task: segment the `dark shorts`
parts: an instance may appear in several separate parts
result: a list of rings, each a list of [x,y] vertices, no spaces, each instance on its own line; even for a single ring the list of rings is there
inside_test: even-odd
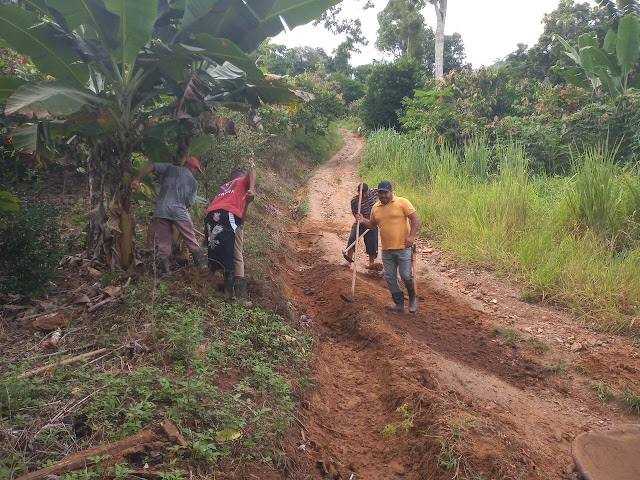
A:
[[[225,210],[215,210],[208,213],[205,222],[205,236],[208,249],[209,268],[213,273],[217,270],[232,271],[234,266],[233,257],[235,238],[235,230],[234,225],[239,226],[242,220]]]
[[[364,241],[367,255],[377,256],[378,250],[378,230],[377,228],[368,232],[364,236]],[[357,224],[355,221],[352,227],[347,246],[351,245],[354,241],[356,237],[356,228]],[[366,226],[360,225],[360,235],[366,230]]]

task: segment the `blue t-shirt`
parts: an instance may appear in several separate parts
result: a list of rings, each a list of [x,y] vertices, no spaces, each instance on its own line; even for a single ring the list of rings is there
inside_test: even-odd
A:
[[[187,208],[195,202],[197,191],[197,182],[189,169],[185,167],[173,165],[169,163],[155,163],[155,173],[163,176],[160,193],[157,199],[154,217],[177,221],[189,221],[190,217]]]

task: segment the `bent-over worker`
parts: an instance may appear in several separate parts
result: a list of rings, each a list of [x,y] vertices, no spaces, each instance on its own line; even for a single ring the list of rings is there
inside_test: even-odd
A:
[[[152,172],[162,175],[161,189],[156,202],[153,227],[160,256],[162,273],[169,273],[169,259],[172,247],[173,231],[172,225],[176,227],[185,244],[190,251],[197,268],[206,268],[204,255],[195,236],[193,224],[187,209],[195,202],[197,191],[197,182],[195,178],[197,172],[203,173],[197,158],[191,157],[184,161],[184,166],[178,166],[168,163],[151,163],[144,167],[131,184],[132,189],[140,192],[140,181]]]
[[[206,211],[205,232],[208,248],[209,267],[213,275],[219,269],[223,270],[225,298],[231,299],[233,295],[234,283],[234,247],[237,227],[242,224],[242,219],[245,203],[253,200],[256,177],[256,170],[252,168],[246,176],[241,170],[234,170],[230,176],[230,180],[219,188],[217,195],[213,200]],[[242,277],[236,280],[237,295],[244,297],[246,293],[246,279]]]

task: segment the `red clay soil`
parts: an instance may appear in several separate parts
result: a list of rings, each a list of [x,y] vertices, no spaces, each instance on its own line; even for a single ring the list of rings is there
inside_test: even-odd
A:
[[[361,158],[364,140],[344,130],[345,146],[318,170],[307,186],[311,213],[299,230],[320,233],[324,236],[294,235],[287,242],[291,255],[278,259],[288,296],[295,309],[298,326],[311,332],[315,339],[312,387],[306,393],[297,415],[298,425],[287,438],[288,478],[383,479],[566,479],[566,467],[571,461],[571,440],[584,431],[619,423],[639,423],[639,418],[626,410],[621,402],[601,403],[591,385],[598,380],[617,391],[624,384],[640,392],[639,351],[628,338],[596,333],[580,327],[568,313],[546,306],[520,302],[517,289],[487,272],[452,265],[447,256],[422,240],[418,271],[419,311],[416,315],[387,313],[383,307],[391,301],[382,274],[365,271],[366,256],[360,252],[355,297],[352,303],[343,302],[338,294],[351,295],[351,270],[340,265],[352,220],[349,203],[357,185],[356,167]],[[405,414],[396,410],[405,404]]]

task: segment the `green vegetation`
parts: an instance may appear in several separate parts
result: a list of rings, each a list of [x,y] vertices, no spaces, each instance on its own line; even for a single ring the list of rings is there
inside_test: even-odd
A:
[[[600,381],[601,382],[596,382],[592,383],[591,387],[596,393],[598,399],[604,403],[607,403],[615,398],[615,394],[607,385]]]
[[[565,371],[566,367],[565,363],[562,361],[558,361],[555,363],[549,364],[544,366],[543,368],[546,372],[554,374],[558,374]]]
[[[626,385],[621,386],[621,395],[620,397],[628,410],[636,414],[640,415],[640,395]]]
[[[33,203],[17,211],[0,211],[0,294],[12,293],[28,296],[38,295],[49,290],[49,281],[54,277],[55,271],[63,252],[60,227],[57,217],[58,211],[49,203]]]
[[[457,453],[456,448],[457,448],[455,443],[448,444],[442,440],[438,440],[440,445],[441,449],[440,453],[436,455],[438,461],[438,465],[443,468],[450,472],[453,472],[457,470],[462,457]]]
[[[623,168],[613,161],[617,150],[604,144],[573,153],[573,177],[559,177],[533,173],[528,166],[528,155],[517,142],[489,144],[478,136],[460,148],[452,148],[426,135],[401,135],[389,130],[379,130],[369,135],[361,169],[366,181],[373,184],[385,177],[391,181],[397,194],[408,197],[420,212],[423,232],[434,237],[458,258],[519,277],[528,285],[527,290],[537,296],[572,308],[579,317],[592,320],[599,329],[619,331],[629,328],[640,311],[640,277],[637,267],[640,258],[639,199],[640,179],[637,169]]]
[[[400,125],[397,112],[402,105],[403,97],[413,97],[413,90],[418,87],[422,80],[422,69],[419,63],[406,57],[402,57],[393,63],[382,63],[375,65],[367,78],[367,87],[362,106],[362,119],[367,129],[372,130],[376,128],[398,128]]]
[[[166,418],[174,422],[182,431],[189,444],[175,451],[174,475],[183,460],[205,467],[226,458],[276,462],[282,454],[276,437],[289,425],[289,415],[294,407],[293,392],[308,383],[311,337],[294,330],[279,317],[258,307],[248,310],[210,298],[202,298],[188,286],[173,284],[170,294],[166,284],[159,284],[151,302],[152,290],[146,284],[131,291],[128,314],[111,327],[135,331],[152,318],[152,337],[144,341],[153,351],[140,357],[129,358],[118,347],[100,363],[88,362],[72,368],[61,367],[48,374],[21,380],[16,377],[31,367],[28,363],[9,366],[0,377],[0,425],[31,436],[28,449],[18,436],[10,436],[0,449],[0,476],[10,478],[23,472],[55,462],[65,455],[70,444],[78,441],[83,447],[137,433],[143,429]],[[59,409],[60,401],[73,410],[67,412],[75,418],[86,416],[86,424],[92,433],[91,437],[81,437],[62,426],[39,431],[43,424],[33,424],[35,409],[45,419],[52,418]],[[99,474],[99,465],[88,472]],[[110,335],[97,337],[108,342]]]
[[[291,137],[297,145],[301,148],[305,155],[309,156],[316,164],[320,164],[332,157],[344,144],[344,139],[338,131],[337,125],[333,123],[328,126],[326,134],[308,134],[296,133]]]
[[[521,340],[521,335],[515,330],[510,328],[504,327],[495,327],[492,329],[492,333],[495,337],[513,341],[517,341]]]
[[[413,421],[415,414],[409,413],[409,408],[406,402],[395,410],[402,415],[402,420],[398,422],[393,422],[388,424],[380,431],[383,436],[395,435],[399,431],[397,430],[402,430],[405,434],[409,432],[412,427],[414,426]]]

